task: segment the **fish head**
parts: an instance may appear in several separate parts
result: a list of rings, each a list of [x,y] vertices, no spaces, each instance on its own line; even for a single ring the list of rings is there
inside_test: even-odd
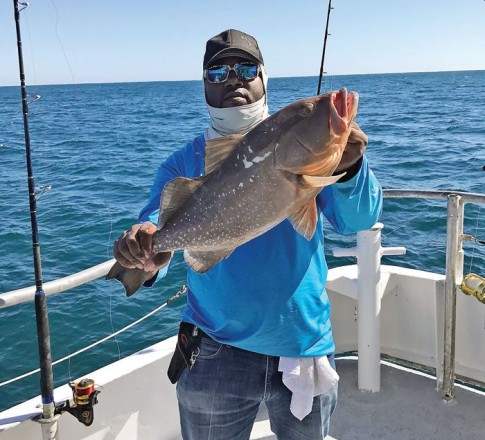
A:
[[[347,93],[347,89],[343,89],[312,97],[298,100],[281,110],[281,114],[276,119],[278,139],[275,145],[275,167],[295,173],[313,176],[330,176],[339,163],[347,142],[350,132],[350,125],[357,113],[358,101],[358,94],[354,92]]]

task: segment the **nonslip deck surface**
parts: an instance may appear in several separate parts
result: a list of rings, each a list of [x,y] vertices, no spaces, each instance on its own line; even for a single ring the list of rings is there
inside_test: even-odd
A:
[[[441,397],[441,392],[436,390],[436,380],[386,365],[381,365],[381,389],[379,393],[363,393],[357,389],[357,361],[339,359],[337,363],[337,370],[340,376],[339,389],[339,402],[331,420],[330,438],[338,440],[396,439],[403,440],[454,439],[485,440],[485,393],[477,393],[455,386],[455,400],[451,403],[445,403]],[[276,438],[269,429],[269,423],[265,418],[265,413],[263,410],[258,417],[251,439],[267,440]]]

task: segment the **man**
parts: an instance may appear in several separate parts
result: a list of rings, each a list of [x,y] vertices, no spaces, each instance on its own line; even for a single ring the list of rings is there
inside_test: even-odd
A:
[[[272,429],[279,439],[321,439],[328,433],[329,419],[336,405],[338,376],[330,366],[335,348],[331,332],[329,300],[325,291],[327,268],[323,248],[323,215],[341,234],[371,228],[379,216],[382,204],[381,189],[365,158],[366,137],[355,123],[336,175],[346,171],[346,175],[333,185],[325,187],[317,197],[319,216],[316,234],[309,241],[297,233],[286,219],[264,234],[237,248],[231,255],[202,275],[188,269],[188,293],[179,340],[185,347],[189,339],[194,343],[186,360],[191,368],[180,368],[177,389],[183,439],[248,440],[260,403],[264,401],[268,409]],[[140,212],[139,223],[126,232],[114,244],[114,256],[124,267],[145,269],[150,275],[149,285],[166,274],[168,264],[152,253],[151,237],[156,230],[160,196],[166,182],[179,176],[197,177],[203,174],[205,141],[224,135],[247,132],[268,116],[266,73],[262,56],[255,38],[240,31],[230,29],[208,40],[203,63],[205,96],[212,123],[206,131],[167,159],[158,170],[147,206]],[[295,366],[306,373],[292,382],[289,373]],[[303,392],[310,385],[311,392]]]

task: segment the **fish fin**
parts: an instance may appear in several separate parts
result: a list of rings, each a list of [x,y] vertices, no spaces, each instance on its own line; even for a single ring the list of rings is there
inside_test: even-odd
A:
[[[204,273],[211,269],[213,266],[225,258],[226,258],[232,253],[234,249],[222,249],[215,251],[198,251],[184,250],[184,258],[186,262],[191,268],[193,270],[198,273]]]
[[[142,269],[138,269],[136,268],[132,269],[126,268],[117,261],[112,267],[108,273],[106,277],[107,280],[115,279],[121,282],[125,289],[127,297],[133,295],[145,282],[148,278],[149,274]]]
[[[236,134],[214,139],[207,141],[205,149],[205,176],[197,178],[178,177],[168,182],[165,186],[162,192],[160,204],[160,212],[158,222],[158,228],[161,229],[170,217],[184,205],[191,196],[204,182],[207,176],[217,169],[228,156],[232,153],[239,142],[244,136],[239,134]]]
[[[346,174],[345,171],[344,173],[334,176],[330,176],[324,177],[304,175],[302,177],[305,183],[311,187],[322,187],[330,185],[336,182],[342,177]]]
[[[240,134],[234,134],[207,141],[205,149],[205,176],[216,170],[234,150],[236,146],[244,136]]]
[[[161,229],[170,217],[184,205],[190,197],[204,182],[204,177],[191,179],[183,177],[178,177],[166,183],[162,193],[160,203],[160,210],[158,222],[158,228]]]
[[[297,232],[304,236],[309,241],[313,236],[315,231],[318,218],[316,203],[315,199],[312,200],[288,217],[288,219],[291,223]]]

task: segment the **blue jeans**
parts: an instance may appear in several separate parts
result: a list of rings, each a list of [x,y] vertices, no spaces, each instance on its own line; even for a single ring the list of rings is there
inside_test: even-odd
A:
[[[312,410],[301,422],[290,413],[291,393],[282,382],[282,373],[278,371],[279,357],[263,355],[220,344],[203,336],[200,348],[200,353],[191,371],[185,369],[177,384],[177,389],[182,435],[184,440],[245,440],[249,439],[252,427],[261,402],[264,401],[268,410],[271,428],[279,440],[322,440],[328,432],[330,415],[334,412],[337,401],[337,386],[322,395],[315,397]],[[329,359],[335,369],[333,356]]]

